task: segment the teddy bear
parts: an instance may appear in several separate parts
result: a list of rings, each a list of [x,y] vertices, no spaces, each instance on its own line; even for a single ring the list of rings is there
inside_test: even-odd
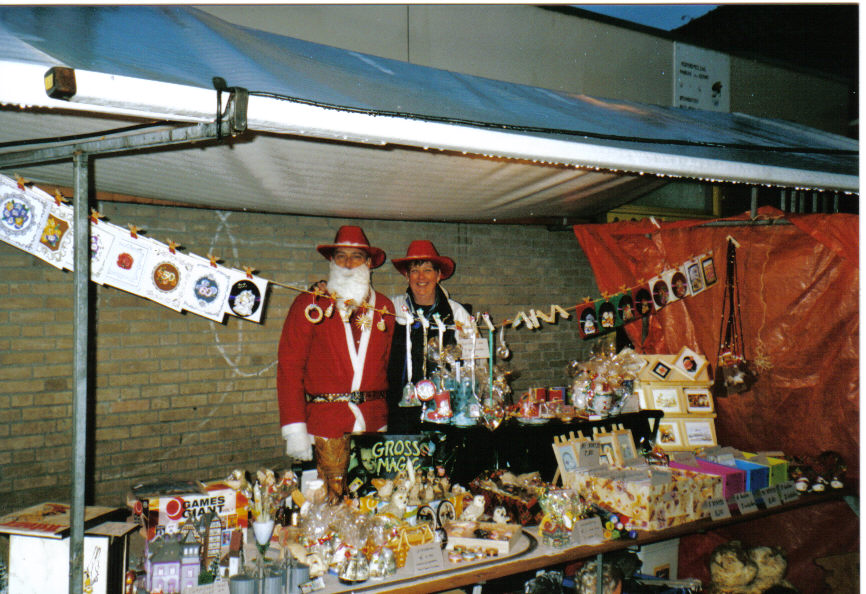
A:
[[[787,568],[787,562],[782,549],[765,546],[756,546],[746,549],[740,541],[731,541],[720,545],[711,553],[709,565],[711,581],[708,592],[712,594],[761,594],[775,587],[785,588],[781,591],[797,591],[783,578]]]

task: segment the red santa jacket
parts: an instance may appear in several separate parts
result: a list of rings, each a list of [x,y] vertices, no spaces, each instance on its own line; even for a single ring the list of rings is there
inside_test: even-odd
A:
[[[356,417],[348,403],[306,403],[304,394],[322,394],[388,390],[387,368],[395,322],[393,303],[386,297],[376,291],[372,325],[362,332],[360,344],[356,350],[349,323],[344,323],[335,308],[332,317],[323,317],[319,323],[313,323],[306,318],[305,309],[317,299],[312,294],[302,293],[293,302],[284,324],[278,350],[277,387],[281,426],[306,421],[308,434],[331,438],[352,432]],[[366,429],[375,431],[387,424],[387,403],[384,398],[357,405],[366,423]],[[317,303],[323,311],[332,303],[329,299],[319,298]],[[391,315],[382,315],[383,306]],[[309,314],[315,319],[319,312]]]

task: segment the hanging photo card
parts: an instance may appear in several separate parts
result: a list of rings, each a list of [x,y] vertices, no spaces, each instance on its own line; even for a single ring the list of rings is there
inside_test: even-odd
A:
[[[700,260],[696,258],[688,260],[684,263],[682,268],[689,284],[689,291],[693,296],[698,294],[705,290],[706,286],[701,266]]]
[[[224,268],[218,265],[212,265],[209,260],[191,253],[193,265],[189,282],[185,285],[183,308],[190,312],[219,322],[223,321],[225,313],[225,302],[227,298],[229,286],[229,276]]]
[[[183,307],[184,290],[189,279],[194,264],[188,256],[177,251],[172,252],[168,245],[149,239],[150,249],[145,267],[145,274],[142,296],[176,311],[181,311]]]
[[[581,337],[585,339],[591,337],[601,334],[601,330],[595,306],[592,302],[583,306],[578,306],[578,313],[576,317],[578,321]]]
[[[634,292],[634,300],[636,317],[643,317],[651,314],[654,310],[654,306],[651,292],[648,287],[639,287]]]
[[[256,322],[260,322],[263,311],[268,284],[267,280],[253,275],[249,275],[245,272],[233,269],[227,269],[229,273],[229,287],[228,294],[225,304],[225,313]]]
[[[90,269],[90,280],[99,284],[104,284],[105,273],[108,267],[106,266],[111,248],[117,237],[128,233],[128,232],[106,221],[90,222],[90,248],[91,252]]]
[[[43,199],[19,188],[15,182],[3,177],[0,182],[0,239],[14,246],[29,252],[33,254],[33,245],[38,239],[44,227],[49,210],[50,203]]]
[[[689,287],[686,275],[680,268],[665,271],[662,276],[670,289],[668,303],[672,303],[689,296]]]
[[[152,242],[141,237],[134,237],[131,232],[115,228],[115,238],[109,251],[103,272],[103,283],[137,295],[143,296],[146,291],[145,282],[145,270]]]
[[[74,254],[73,221],[73,209],[68,205],[54,202],[50,205],[46,220],[37,240],[33,246],[33,254],[44,261],[58,268],[72,270]],[[47,197],[53,202],[53,198]]]
[[[632,321],[638,318],[636,311],[634,300],[629,292],[624,292],[614,296],[611,300],[614,304],[616,311],[617,324],[618,326]]]
[[[604,333],[612,330],[616,327],[623,325],[617,316],[616,307],[612,301],[604,301],[598,305],[597,312],[601,328]]]
[[[652,302],[655,309],[659,310],[666,306],[670,300],[671,296],[671,292],[670,287],[664,277],[660,275],[651,279],[649,282],[649,287],[652,298]]]
[[[704,279],[705,287],[709,287],[717,282],[717,278],[713,256],[713,252],[710,251],[699,257],[701,269]]]

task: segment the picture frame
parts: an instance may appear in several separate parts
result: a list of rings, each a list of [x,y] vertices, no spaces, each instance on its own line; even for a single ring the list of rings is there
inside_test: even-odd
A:
[[[658,423],[657,444],[664,449],[677,448],[683,447],[683,443],[682,433],[679,421],[673,420],[666,421],[663,419]]]
[[[632,432],[628,429],[618,429],[611,432],[614,436],[614,442],[617,455],[620,464],[624,465],[638,456]]]
[[[687,347],[683,347],[679,352],[673,364],[677,370],[693,380],[703,371],[707,364],[707,360],[701,355]]]
[[[572,441],[563,439],[559,440],[555,440],[552,445],[555,457],[562,477],[568,477],[578,470],[578,454],[575,450]]]
[[[611,466],[621,464],[616,447],[615,435],[611,432],[595,432],[592,440],[600,444],[599,458],[602,464],[606,463]]]
[[[665,380],[669,378],[673,369],[670,365],[659,359],[658,359],[651,363],[650,373],[654,376],[662,380]]]
[[[700,260],[701,264],[701,268],[704,278],[704,283],[707,288],[717,282],[717,277],[714,264],[713,255],[711,251],[710,253],[703,255]]]
[[[652,394],[653,408],[668,413],[680,413],[684,412],[680,397],[680,392],[678,387],[652,387],[650,389]]]
[[[684,264],[683,268],[689,283],[690,291],[693,296],[702,292],[706,287],[704,277],[699,259],[691,259]]]
[[[683,421],[685,437],[690,447],[701,447],[717,445],[714,423],[713,419],[688,419]]]
[[[683,388],[683,397],[686,407],[687,412],[692,413],[710,413],[714,411],[713,399],[710,388]]]

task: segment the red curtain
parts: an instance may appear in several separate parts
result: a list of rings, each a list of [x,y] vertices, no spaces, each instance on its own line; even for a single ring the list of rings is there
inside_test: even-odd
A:
[[[644,339],[641,320],[626,325],[625,329],[638,352],[676,354],[684,345],[705,355],[714,369],[719,346],[724,289],[727,237],[737,241],[737,268],[745,354],[758,370],[758,381],[750,391],[715,400],[718,443],[748,451],[781,450],[788,455],[811,456],[830,449],[841,453],[848,465],[847,485],[856,489],[859,473],[859,326],[858,215],[791,215],[767,206],[758,211],[758,219],[768,224],[746,224],[746,215],[707,225],[705,220],[664,223],[646,221],[574,226],[574,233],[588,258],[600,292],[614,294],[626,287],[632,287],[711,249],[719,282],[698,295],[677,301],[650,316]],[[804,530],[841,552],[860,550],[857,542],[838,543],[838,526],[807,527],[800,521],[792,525],[784,514],[767,520],[792,543],[814,548],[801,551],[811,559],[821,556],[815,542],[803,543]],[[813,572],[798,576],[810,581],[810,586],[795,584],[804,591],[821,591],[822,571],[816,565]],[[753,544],[768,544],[766,534],[754,534]],[[687,557],[681,565],[681,573],[691,565]],[[706,566],[706,557],[693,567]],[[748,525],[737,530],[748,534]]]

